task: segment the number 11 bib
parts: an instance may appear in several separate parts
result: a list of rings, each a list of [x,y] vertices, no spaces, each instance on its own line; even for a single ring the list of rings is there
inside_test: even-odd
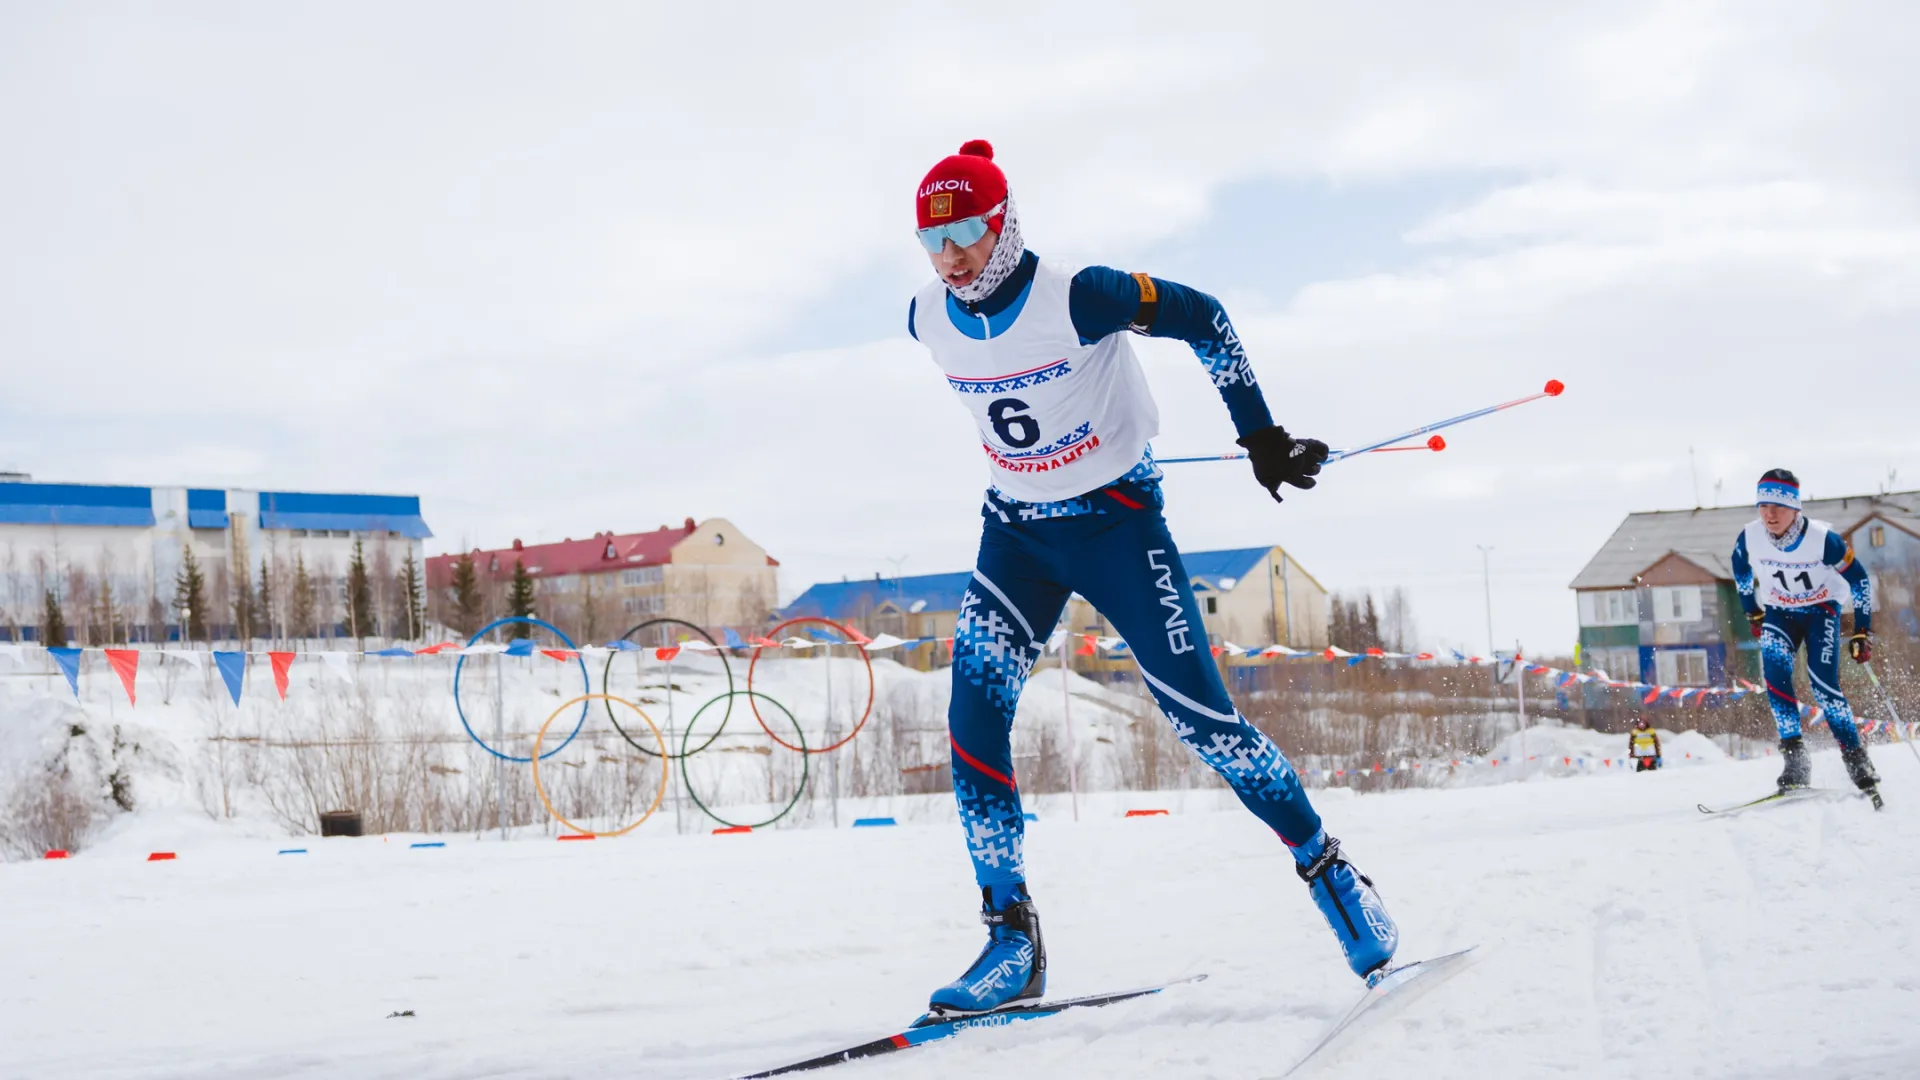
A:
[[[1780,551],[1759,520],[1746,526],[1745,540],[1750,563],[1763,606],[1773,608],[1809,607],[1827,603],[1841,604],[1848,601],[1850,594],[1843,578],[1823,561],[1831,527],[1825,522],[1807,519],[1804,533],[1792,551]]]
[[[1091,345],[1082,345],[1067,305],[1073,272],[1056,272],[1042,259],[1025,293],[994,322],[1003,324],[996,335],[986,317],[971,315],[950,300],[946,287],[937,280],[919,293],[915,303],[914,331],[974,418],[989,462],[993,486],[1011,499],[1028,502],[1054,501],[1080,495],[1112,482],[1138,463],[1159,427],[1157,409],[1126,333],[1114,333]]]

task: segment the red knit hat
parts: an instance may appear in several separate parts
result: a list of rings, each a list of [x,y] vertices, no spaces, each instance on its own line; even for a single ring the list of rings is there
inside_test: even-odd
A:
[[[943,159],[928,172],[921,183],[916,199],[918,228],[924,228],[986,213],[1004,201],[1008,193],[1007,181],[1001,169],[993,163],[993,149],[986,140],[971,140],[962,145],[956,154]],[[997,214],[988,222],[995,232],[1001,231],[1003,214]]]

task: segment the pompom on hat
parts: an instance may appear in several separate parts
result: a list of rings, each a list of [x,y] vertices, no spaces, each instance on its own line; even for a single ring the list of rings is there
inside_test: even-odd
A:
[[[988,213],[1005,201],[1009,190],[1005,175],[993,161],[993,149],[989,141],[976,139],[964,143],[957,153],[941,160],[923,178],[916,197],[917,228],[925,228]],[[997,213],[987,223],[996,233],[1002,231],[1004,213]]]
[[[1772,469],[1765,473],[1758,483],[1756,505],[1775,505],[1797,510],[1801,510],[1800,484],[1796,475],[1787,469]]]

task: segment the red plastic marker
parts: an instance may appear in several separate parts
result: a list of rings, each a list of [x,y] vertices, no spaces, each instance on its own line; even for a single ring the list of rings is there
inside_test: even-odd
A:
[[[66,850],[62,849],[52,849],[45,852],[44,858],[49,860],[60,859],[66,859],[70,857],[70,853]]]
[[[165,861],[171,861],[177,858],[176,853],[172,852],[160,852],[156,851],[149,854],[146,861],[150,862]]]

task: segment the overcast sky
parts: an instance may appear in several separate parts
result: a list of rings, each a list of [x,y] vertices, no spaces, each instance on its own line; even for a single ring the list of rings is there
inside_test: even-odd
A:
[[[1566,381],[1567,395],[1457,429],[1444,455],[1383,455],[1330,468],[1321,487],[1274,507],[1240,463],[1169,467],[1169,519],[1187,550],[1280,543],[1330,589],[1407,587],[1426,643],[1485,648],[1479,545],[1490,545],[1495,636],[1563,653],[1576,632],[1570,580],[1628,511],[1746,501],[1765,467],[1793,467],[1812,496],[1920,487],[1920,14],[1902,3],[1312,4],[446,4],[0,4],[0,464],[52,480],[420,493],[440,551],[725,516],[783,560],[783,594],[840,576],[969,568],[986,468],[965,414],[904,328],[907,299],[930,273],[911,234],[911,194],[926,168],[970,137],[993,140],[1037,253],[1174,277],[1226,300],[1281,424],[1345,444]],[[1232,449],[1228,415],[1190,351],[1159,341],[1139,346],[1162,409],[1161,455]]]

